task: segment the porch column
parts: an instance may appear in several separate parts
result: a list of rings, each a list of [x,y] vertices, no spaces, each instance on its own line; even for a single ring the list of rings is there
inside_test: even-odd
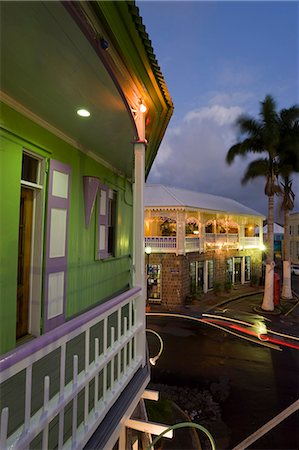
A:
[[[138,349],[138,354],[143,356],[143,365],[145,365],[145,307],[146,297],[145,274],[145,257],[144,234],[144,192],[145,170],[145,142],[134,142],[135,167],[134,171],[133,200],[133,271],[133,285],[141,287],[141,293],[138,299],[140,303],[138,309],[138,322],[143,324],[140,334]]]
[[[245,228],[244,225],[240,225],[239,228],[239,249],[242,245],[243,248],[245,244],[244,236],[245,232],[244,231]]]
[[[208,262],[206,259],[204,262],[204,279],[203,288],[203,292],[206,293],[208,292]]]
[[[177,223],[176,240],[177,240],[176,244],[176,248],[177,254],[181,254],[185,255],[186,251],[185,246],[185,212],[183,211],[177,211]]]
[[[245,256],[243,256],[241,260],[241,284],[243,285],[245,282]]]
[[[141,293],[138,299],[139,304],[137,310],[137,322],[142,324],[137,346],[137,353],[142,356],[142,365],[145,366],[146,362],[146,345],[145,322],[146,285],[145,274],[145,260],[144,227],[144,194],[145,172],[145,151],[146,147],[145,132],[145,114],[146,109],[143,109],[141,103],[140,108],[135,118],[136,127],[138,132],[138,138],[134,143],[134,173],[133,196],[133,285],[141,287]]]

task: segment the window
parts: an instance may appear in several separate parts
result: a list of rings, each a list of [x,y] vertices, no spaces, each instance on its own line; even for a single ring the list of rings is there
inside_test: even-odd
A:
[[[116,217],[116,192],[109,189],[108,208],[108,255],[110,256],[114,256],[115,254],[115,239]]]
[[[40,181],[40,168],[41,160],[36,157],[35,157],[28,153],[24,152],[23,151],[22,162],[22,171],[21,178],[22,182],[26,182],[22,184],[31,183],[32,183],[36,185],[39,185]]]
[[[232,283],[233,281],[233,258],[229,258],[227,259],[226,268],[226,275],[227,281]]]
[[[100,185],[98,195],[98,238],[97,259],[104,259],[110,256],[115,256],[116,228],[116,206],[117,196],[116,192],[110,189],[105,185]]]
[[[251,257],[249,256],[245,256],[245,282],[251,280]]]
[[[208,260],[207,262],[208,280],[208,289],[212,289],[213,288],[214,274],[214,267],[213,260]]]

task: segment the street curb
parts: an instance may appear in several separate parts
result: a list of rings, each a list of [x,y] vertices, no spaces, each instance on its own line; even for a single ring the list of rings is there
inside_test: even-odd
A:
[[[207,311],[211,311],[210,310],[220,306],[224,305],[233,301],[238,300],[242,298],[252,296],[263,293],[264,291],[265,290],[261,290],[261,291],[244,294],[241,294],[235,297],[228,299],[223,300],[216,304],[208,308]]]

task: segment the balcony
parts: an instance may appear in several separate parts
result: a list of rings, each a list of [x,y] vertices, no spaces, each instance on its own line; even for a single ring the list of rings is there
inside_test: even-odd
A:
[[[1,403],[4,407],[1,415],[0,446],[1,450],[12,448],[83,448],[94,433],[103,424],[108,412],[112,411],[133,378],[144,371],[145,352],[144,329],[143,319],[144,315],[144,305],[138,288],[134,288],[105,303],[71,320],[54,330],[21,346],[4,356],[0,361]],[[149,375],[145,374],[142,379],[138,388],[148,383]]]
[[[185,237],[184,242],[184,248],[179,250],[176,236],[151,236],[145,237],[145,247],[151,247],[151,251],[154,253],[169,253],[182,254],[197,251],[201,253],[205,251],[219,249],[238,249],[240,250],[252,248],[260,248],[260,237],[240,237],[239,234],[213,233],[206,233],[204,238],[198,237]]]

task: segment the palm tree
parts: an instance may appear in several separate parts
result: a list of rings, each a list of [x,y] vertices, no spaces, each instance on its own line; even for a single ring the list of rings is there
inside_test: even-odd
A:
[[[243,185],[249,180],[261,176],[266,177],[265,190],[265,194],[268,198],[268,213],[267,254],[265,278],[265,286],[262,307],[265,311],[274,311],[273,294],[274,270],[274,244],[273,235],[274,213],[274,195],[280,193],[281,189],[277,182],[277,151],[280,140],[280,136],[278,122],[278,116],[274,99],[269,94],[261,104],[259,115],[259,119],[255,119],[249,116],[243,115],[238,118],[236,124],[239,129],[240,133],[244,138],[231,147],[228,152],[226,158],[227,163],[231,164],[236,156],[246,156],[251,153],[257,153],[264,156],[253,161],[249,164],[241,181]]]
[[[295,105],[288,109],[283,109],[279,114],[280,144],[278,148],[279,168],[279,173],[283,180],[281,184],[283,188],[283,198],[281,207],[284,212],[284,219],[283,264],[283,276],[282,297],[286,299],[292,299],[291,274],[290,247],[289,234],[289,213],[294,207],[294,203],[295,195],[292,189],[291,173],[299,172],[299,107]]]

